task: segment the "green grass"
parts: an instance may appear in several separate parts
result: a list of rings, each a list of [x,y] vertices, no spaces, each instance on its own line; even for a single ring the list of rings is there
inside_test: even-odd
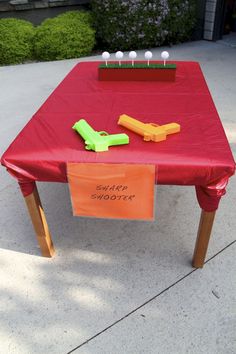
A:
[[[118,64],[120,63],[108,63],[107,65],[104,63],[103,63],[99,65],[99,68],[112,69],[153,69],[176,69],[176,64],[166,64],[164,67],[164,64],[158,64],[150,63],[148,66],[147,63],[134,63],[134,67],[132,64],[133,63],[121,63],[121,65]]]

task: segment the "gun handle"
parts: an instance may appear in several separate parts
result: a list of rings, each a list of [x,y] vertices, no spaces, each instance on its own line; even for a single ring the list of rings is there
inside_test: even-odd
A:
[[[118,124],[121,125],[126,128],[140,135],[144,136],[145,124],[125,114],[124,114],[119,117]]]

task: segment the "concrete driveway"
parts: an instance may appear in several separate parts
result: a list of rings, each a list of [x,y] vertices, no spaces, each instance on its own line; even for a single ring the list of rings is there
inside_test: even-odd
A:
[[[0,354],[64,354],[68,353],[87,354],[201,354],[236,354],[236,216],[236,178],[232,177],[217,213],[207,256],[207,262],[202,270],[196,270],[191,267],[191,261],[199,219],[200,210],[196,201],[194,187],[158,186],[156,218],[155,223],[106,220],[91,220],[72,217],[68,187],[64,184],[39,183],[38,187],[56,248],[56,257],[49,259],[41,257],[30,221],[17,184],[2,167],[0,173],[1,182],[0,251]],[[68,60],[56,62],[34,63],[0,68],[0,124],[0,153],[2,154],[33,114],[78,60]],[[223,41],[214,42],[199,41],[154,50],[159,57],[163,49],[169,50],[172,60],[199,60],[233,151],[236,156],[236,37],[226,37]],[[97,60],[96,56],[82,60]]]

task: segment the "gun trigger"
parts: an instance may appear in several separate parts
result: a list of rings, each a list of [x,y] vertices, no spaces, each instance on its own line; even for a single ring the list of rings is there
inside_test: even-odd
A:
[[[108,133],[104,131],[101,131],[97,133],[102,136],[105,136],[110,135]]]
[[[89,141],[85,141],[85,149],[88,150],[92,150],[92,147],[90,142]]]
[[[150,141],[151,140],[151,136],[148,134],[144,133],[144,141]]]

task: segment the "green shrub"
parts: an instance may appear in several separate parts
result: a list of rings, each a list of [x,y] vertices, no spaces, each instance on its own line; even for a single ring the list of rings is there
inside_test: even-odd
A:
[[[154,0],[150,1],[136,0],[92,0],[92,6],[94,14],[94,22],[98,41],[103,48],[110,50],[123,50],[147,48],[161,45],[164,43],[181,41],[190,37],[194,22],[194,14],[192,3],[197,0]]]
[[[96,31],[99,42],[107,49],[114,50],[123,50],[143,48],[160,45],[166,39],[166,34],[163,26],[163,22],[168,14],[168,5],[166,0],[156,1],[150,1],[134,0],[130,1],[108,0],[93,0],[92,3]]]
[[[4,65],[9,64],[14,64],[21,63],[26,60],[32,59],[32,39],[34,35],[34,28],[32,24],[28,21],[11,18],[7,18],[5,19],[0,19],[0,64]]]
[[[36,58],[43,60],[53,60],[73,58],[89,55],[91,52],[95,43],[95,33],[91,26],[92,19],[90,14],[79,11],[71,11],[53,18],[45,20],[36,30],[36,34],[34,40],[34,50]]]
[[[171,44],[176,43],[183,42],[183,41],[191,39],[192,31],[196,22],[196,1],[194,0],[183,1],[175,0],[169,0],[169,5],[170,11],[165,24],[166,30],[168,31],[167,38],[167,42]]]
[[[57,16],[57,19],[73,20],[74,19],[82,22],[92,26],[93,24],[93,20],[92,13],[88,11],[68,11],[66,12],[61,14]]]

